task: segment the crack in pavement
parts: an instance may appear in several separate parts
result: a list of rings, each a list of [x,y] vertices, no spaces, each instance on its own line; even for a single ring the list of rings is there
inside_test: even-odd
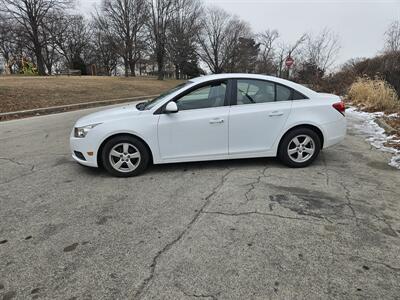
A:
[[[217,300],[221,292],[218,292],[214,294],[194,294],[196,293],[191,294],[185,291],[181,285],[177,284],[175,284],[175,288],[176,286],[184,295],[188,297],[203,298],[211,298],[213,300]]]
[[[330,184],[330,180],[328,171],[329,171],[326,161],[326,159],[324,155],[322,155],[322,160],[324,167],[325,170],[326,184],[328,187]]]
[[[151,283],[154,277],[156,268],[159,260],[161,256],[172,248],[176,243],[180,241],[185,234],[190,231],[190,230],[199,218],[202,213],[206,207],[210,204],[212,198],[222,187],[226,181],[227,177],[235,170],[231,169],[222,176],[220,182],[217,186],[213,188],[212,192],[207,196],[205,197],[205,201],[201,207],[196,213],[189,223],[185,227],[183,231],[173,240],[167,244],[160,250],[156,254],[153,258],[150,267],[149,265],[150,270],[150,274],[142,281],[134,295],[133,299],[140,299]]]
[[[347,201],[346,205],[349,207],[352,213],[354,219],[356,223],[357,228],[358,227],[360,226],[358,217],[357,216],[355,210],[352,205],[351,198],[351,193],[350,191],[344,183],[345,182],[341,181],[339,183],[343,188],[345,191],[345,197]]]
[[[206,214],[213,214],[229,216],[238,216],[257,215],[267,216],[281,218],[281,219],[298,220],[305,221],[311,223],[323,225],[325,224],[320,222],[315,222],[315,220],[306,218],[295,217],[285,216],[277,214],[267,213],[256,211],[239,212],[235,213],[224,212],[216,211],[204,211],[201,213]]]
[[[27,164],[23,163],[22,163],[13,159],[10,158],[0,157],[0,160],[5,160],[18,165],[20,166],[24,166]]]
[[[30,172],[28,173],[22,174],[18,176],[13,178],[10,180],[2,182],[0,182],[0,185],[8,183],[25,176],[35,173],[34,168],[35,170],[35,164],[31,165],[29,165],[25,163],[20,162],[14,159],[2,157],[0,157],[0,160],[4,160],[10,162],[19,166],[30,166]]]
[[[57,165],[54,165],[43,168],[37,168],[35,164],[33,164],[32,166],[31,164],[30,172],[19,175],[6,181],[0,182],[0,186],[1,185],[7,184],[24,177],[27,176],[28,176],[40,171],[46,171],[57,167]],[[10,161],[22,166],[23,165],[27,166],[29,165],[20,162],[9,160],[11,159],[5,158],[0,158],[1,159]],[[52,154],[50,155],[63,156],[61,157],[68,156],[65,154]]]
[[[392,236],[397,237],[399,236],[397,232],[393,228],[391,225],[386,219],[375,214],[373,214],[374,217],[385,224],[390,231],[391,231],[392,235]]]
[[[16,180],[24,177],[30,175],[34,174],[36,171],[32,168],[29,173],[22,174],[7,181],[1,182],[0,181],[0,185],[4,185],[12,182]]]
[[[260,176],[258,176],[256,180],[246,185],[251,187],[246,191],[244,195],[247,201],[240,203],[240,205],[244,205],[248,203],[250,201],[249,194],[255,189],[255,185],[260,183],[261,182],[261,178],[266,178],[266,177],[265,173],[268,168],[268,166],[266,166],[262,171]]]
[[[361,256],[357,255],[351,255],[344,253],[333,253],[336,255],[341,256],[345,256],[350,258],[354,258],[358,259],[375,264],[381,265],[391,270],[396,272],[400,272],[400,267],[394,267],[389,264],[382,262],[365,258]]]

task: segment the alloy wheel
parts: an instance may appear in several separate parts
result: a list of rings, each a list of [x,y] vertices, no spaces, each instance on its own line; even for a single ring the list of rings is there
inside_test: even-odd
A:
[[[302,135],[298,135],[296,136],[289,142],[287,150],[289,156],[291,160],[298,163],[302,163],[307,161],[312,157],[315,152],[315,143],[313,139],[309,136],[304,134]]]
[[[116,171],[126,173],[134,171],[139,165],[141,161],[141,155],[139,151],[135,146],[130,143],[123,142],[125,143],[120,143],[112,147],[112,148],[109,154],[109,160],[111,165]]]

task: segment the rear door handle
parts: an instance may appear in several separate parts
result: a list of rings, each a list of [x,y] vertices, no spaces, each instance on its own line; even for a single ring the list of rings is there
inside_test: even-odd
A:
[[[224,119],[218,118],[214,119],[212,119],[208,122],[211,124],[222,124],[224,123]]]
[[[269,114],[270,117],[277,116],[282,116],[284,113],[281,111],[274,111]]]

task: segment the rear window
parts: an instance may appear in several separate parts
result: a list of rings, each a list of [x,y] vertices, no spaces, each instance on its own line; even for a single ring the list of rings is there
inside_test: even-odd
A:
[[[297,100],[308,99],[308,97],[307,97],[295,90],[293,90],[293,93],[292,100]]]
[[[291,100],[292,92],[292,90],[291,89],[281,85],[277,84],[276,87],[276,101],[284,101]]]

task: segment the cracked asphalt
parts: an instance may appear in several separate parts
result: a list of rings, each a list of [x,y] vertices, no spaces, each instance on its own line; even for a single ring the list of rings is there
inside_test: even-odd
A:
[[[301,299],[399,299],[400,292],[400,172],[388,166],[388,154],[374,150],[352,126],[356,120],[350,120],[349,134],[343,143],[323,151],[320,157],[312,166],[305,169],[288,169],[274,159],[256,159],[152,166],[143,176],[125,179],[110,177],[103,171],[82,167],[71,160],[68,145],[68,136],[75,120],[93,109],[0,123],[0,298],[5,299]]]

